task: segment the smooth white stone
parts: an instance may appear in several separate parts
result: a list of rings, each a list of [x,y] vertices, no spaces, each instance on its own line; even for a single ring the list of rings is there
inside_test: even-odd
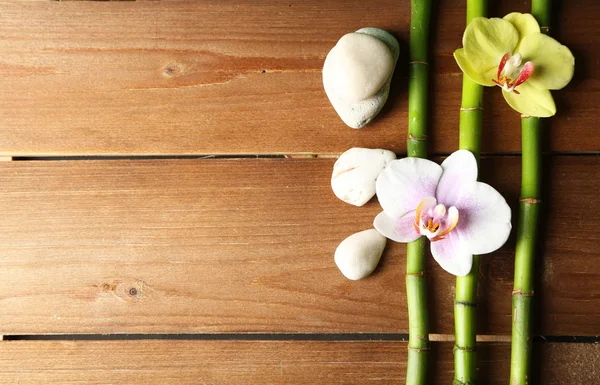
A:
[[[372,95],[363,100],[351,102],[345,99],[346,91],[338,91],[345,89],[343,84],[344,80],[339,77],[341,72],[339,67],[345,67],[340,62],[338,55],[338,46],[334,47],[329,53],[325,61],[322,74],[325,91],[333,107],[345,124],[353,128],[359,128],[363,127],[367,124],[380,112],[388,98],[391,80],[395,66],[399,56],[399,45],[396,39],[390,34],[383,30],[376,28],[364,28],[351,35],[360,34],[371,36],[382,42],[386,45],[393,60],[393,64],[382,86]]]
[[[359,280],[366,277],[372,273],[378,264],[386,244],[387,239],[374,229],[369,229],[351,235],[340,243],[335,252],[334,259],[336,264],[344,276],[352,280]]]
[[[350,33],[343,36],[335,46],[335,53],[328,58],[332,61],[331,67],[336,69],[331,75],[333,79],[332,84],[334,93],[343,100],[350,103],[362,101],[372,96],[384,85],[393,69],[394,61],[389,48],[380,40],[370,35],[363,33]]]
[[[376,180],[381,171],[386,167],[389,162],[396,159],[396,155],[391,151],[379,149],[351,148],[342,154],[334,164],[331,181],[332,190],[338,198],[347,203],[357,206],[362,206],[372,198],[376,192]]]

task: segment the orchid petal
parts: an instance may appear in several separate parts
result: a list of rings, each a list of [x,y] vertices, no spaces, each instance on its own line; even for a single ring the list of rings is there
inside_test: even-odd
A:
[[[556,107],[550,91],[546,89],[539,89],[533,86],[528,80],[517,88],[518,94],[512,92],[502,91],[504,98],[513,109],[527,116],[540,117],[546,117],[553,116],[556,112]]]
[[[443,172],[437,187],[435,195],[440,202],[448,206],[453,205],[460,197],[463,187],[477,180],[478,172],[478,167],[477,162],[473,154],[467,150],[458,150],[451,154],[441,165]]]
[[[502,75],[502,74],[507,63],[511,58],[511,53],[506,53],[501,59],[501,60],[498,66],[497,75],[497,79],[501,79]],[[496,82],[493,83],[497,84]]]
[[[380,205],[388,216],[394,219],[399,218],[410,211],[414,211],[418,205],[425,197],[434,196],[437,185],[442,173],[442,168],[437,164],[429,160],[418,158],[405,158],[391,161],[379,175],[376,182],[376,191]]]
[[[403,216],[397,219],[393,219],[383,212],[377,215],[374,221],[374,226],[377,231],[384,236],[396,242],[406,243],[411,242],[419,238],[421,235],[415,228],[415,212],[412,211],[407,213]]]
[[[456,229],[449,235],[459,232],[461,240],[464,241],[469,252],[473,254],[486,254],[494,251],[500,248],[507,240],[511,230],[511,212],[510,208],[501,194],[488,184],[479,182],[475,182],[464,188],[462,197],[456,205],[460,213],[460,219]]]
[[[533,62],[535,66],[535,70],[528,82],[538,88],[554,90],[560,89],[566,86],[572,78],[574,73],[574,57],[569,49],[551,37],[539,33],[526,36],[521,43],[520,52],[524,59]]]
[[[436,206],[437,202],[436,198],[432,197],[426,197],[419,203],[416,209],[415,216],[415,223],[419,224],[419,222],[422,217],[423,213],[427,213],[429,210],[433,210]]]
[[[472,265],[472,258],[473,254],[467,249],[466,244],[461,238],[460,234],[456,230],[447,235],[444,239],[431,243],[431,252],[434,258],[444,270],[456,276],[465,276],[471,271]]]
[[[519,34],[516,28],[508,21],[497,18],[493,18],[489,19],[481,17],[477,17],[472,20],[466,28],[463,37],[463,41],[464,53],[472,69],[482,74],[485,74],[492,69],[496,70],[501,59],[507,52],[513,53],[519,41]]]
[[[513,84],[512,87],[516,87],[522,84],[528,79],[529,79],[534,72],[534,66],[533,62],[529,61],[524,64],[524,65],[519,75],[516,80],[515,78],[514,85]]]
[[[436,236],[441,238],[445,236],[454,230],[458,223],[459,219],[459,212],[457,208],[452,205],[448,210],[448,215],[446,220],[444,223],[443,227],[440,228],[440,233]]]
[[[519,45],[524,38],[529,35],[535,33],[540,33],[540,28],[538,23],[536,19],[530,14],[526,14],[514,12],[505,16],[503,19],[509,21],[517,30],[519,34]],[[519,46],[515,47],[515,51],[519,52]]]
[[[473,69],[464,52],[464,48],[459,48],[454,53],[454,57],[456,61],[463,73],[469,77],[472,81],[478,84],[485,86],[493,86],[496,84],[491,80],[495,78],[495,74],[496,70],[495,67],[491,67],[486,73],[481,73]]]

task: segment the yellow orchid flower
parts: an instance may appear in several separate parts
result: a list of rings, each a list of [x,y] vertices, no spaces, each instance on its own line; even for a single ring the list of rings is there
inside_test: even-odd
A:
[[[465,30],[463,37],[463,47],[455,51],[454,56],[463,73],[476,83],[485,86],[500,86],[504,97],[512,108],[524,115],[539,117],[553,116],[556,112],[555,103],[549,90],[556,90],[565,87],[573,77],[574,69],[574,57],[569,49],[554,39],[540,32],[540,27],[532,14],[512,13],[502,18],[474,18]]]

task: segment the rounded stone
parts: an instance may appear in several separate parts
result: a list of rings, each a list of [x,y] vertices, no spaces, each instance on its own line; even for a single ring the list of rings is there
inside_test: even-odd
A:
[[[360,280],[370,275],[375,269],[379,262],[387,241],[385,237],[379,233],[374,229],[370,229],[353,234],[341,242],[335,251],[334,258],[335,262],[339,269],[345,277],[351,280]]]
[[[323,83],[325,92],[333,107],[344,123],[350,127],[357,129],[363,127],[373,120],[383,107],[389,95],[391,81],[394,69],[399,56],[399,43],[392,35],[385,31],[377,28],[363,28],[350,35],[363,35],[375,39],[382,43],[387,47],[388,53],[393,59],[392,67],[382,86],[373,94],[365,99],[354,102],[346,100],[349,93],[342,89],[348,85],[345,76],[341,76],[338,63],[339,59],[337,52],[339,47],[336,45],[328,54],[324,64],[322,75]],[[365,94],[370,93],[365,90]]]
[[[351,148],[342,154],[335,163],[332,174],[331,183],[332,189],[335,195],[344,202],[357,206],[362,206],[370,200],[376,193],[376,180],[380,173],[392,160],[396,159],[396,155],[391,151],[381,149]]]
[[[335,69],[332,73],[334,91],[339,97],[347,102],[358,102],[373,96],[386,82],[394,67],[394,60],[389,49],[384,42],[370,35],[362,33],[350,33],[343,36],[338,42],[329,60],[332,60],[331,66]]]

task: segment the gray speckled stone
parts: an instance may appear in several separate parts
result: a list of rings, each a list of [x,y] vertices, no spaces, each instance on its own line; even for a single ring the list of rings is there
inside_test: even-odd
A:
[[[335,59],[336,51],[336,46],[330,51],[325,61],[323,69],[323,80],[325,91],[334,108],[345,124],[353,128],[359,128],[363,127],[371,121],[382,109],[388,97],[392,75],[399,56],[399,45],[396,39],[392,35],[385,31],[377,28],[362,28],[355,32],[366,34],[374,37],[383,42],[389,49],[394,61],[394,65],[386,81],[380,89],[373,95],[364,100],[356,102],[347,102],[346,98],[336,93],[336,75],[337,71],[335,66],[339,65]]]

